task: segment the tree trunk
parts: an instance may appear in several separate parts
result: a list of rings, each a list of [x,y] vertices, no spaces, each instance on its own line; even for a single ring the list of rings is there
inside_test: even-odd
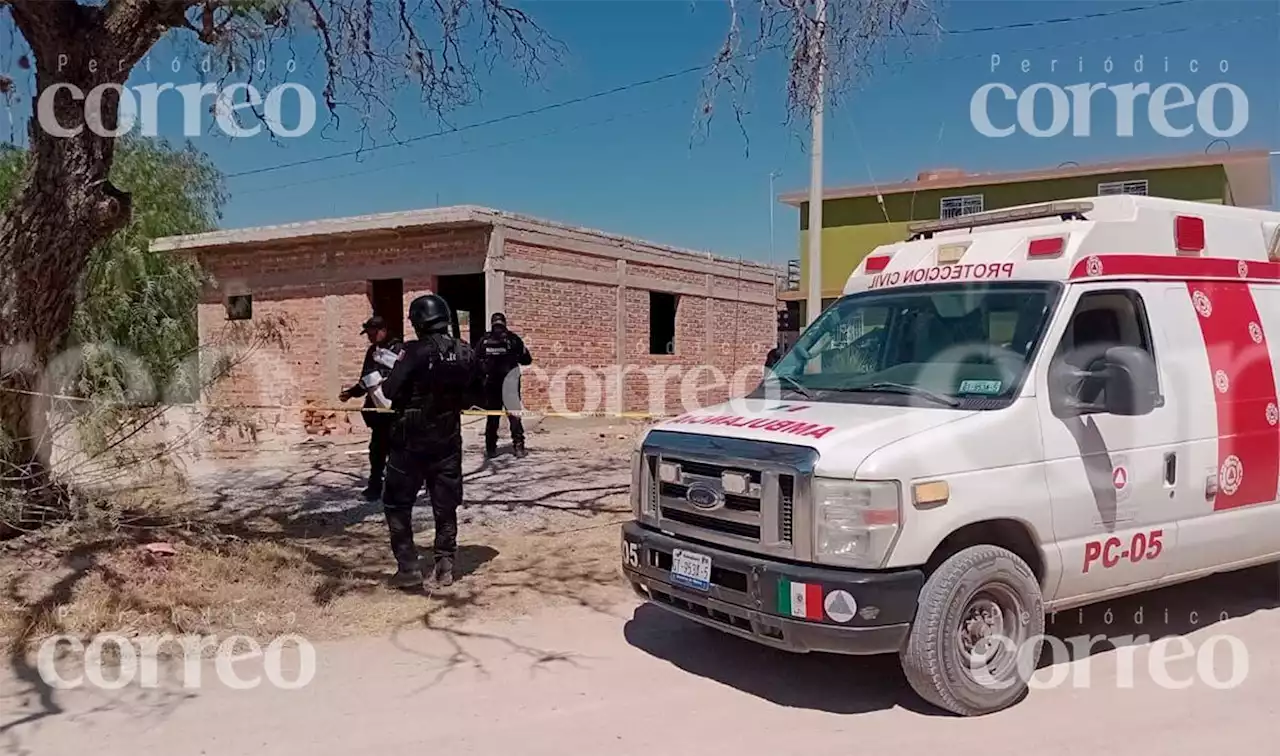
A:
[[[44,417],[48,404],[22,392],[36,389],[43,366],[65,345],[76,304],[77,289],[92,248],[129,222],[130,197],[113,187],[108,180],[114,153],[114,137],[100,135],[117,129],[120,90],[106,90],[99,108],[90,108],[85,100],[98,85],[122,85],[136,62],[164,31],[158,23],[139,30],[138,8],[128,0],[113,5],[119,18],[104,8],[54,0],[14,1],[13,12],[16,24],[35,52],[37,104],[51,100],[52,107],[37,106],[30,122],[30,149],[25,176],[6,212],[0,218],[0,452],[0,485],[20,483],[23,488],[47,490],[47,457],[42,455]],[[71,85],[85,96],[77,100],[66,88],[50,93],[55,85]]]

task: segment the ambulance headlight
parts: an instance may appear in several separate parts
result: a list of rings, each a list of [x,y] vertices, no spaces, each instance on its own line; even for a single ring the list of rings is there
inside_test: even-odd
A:
[[[890,482],[870,482],[816,477],[813,482],[815,559],[821,563],[860,568],[878,568],[886,561],[899,529],[901,518],[901,498],[897,483]]]

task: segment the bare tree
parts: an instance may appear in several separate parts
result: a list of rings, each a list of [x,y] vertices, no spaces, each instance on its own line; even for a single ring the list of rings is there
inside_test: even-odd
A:
[[[157,42],[169,35],[186,38],[195,57],[212,59],[223,74],[271,75],[273,68],[257,65],[282,46],[290,49],[301,37],[318,40],[325,79],[323,98],[332,119],[351,113],[366,125],[391,112],[388,96],[414,86],[426,107],[442,115],[478,95],[478,72],[504,58],[531,77],[560,54],[560,45],[523,12],[501,0],[65,0],[0,0],[0,16],[7,11],[28,49],[22,51],[18,66],[32,71],[33,115],[29,122],[29,159],[15,197],[0,219],[0,459],[43,490],[36,438],[30,426],[30,390],[41,367],[62,347],[70,330],[78,286],[92,248],[129,222],[132,200],[109,180],[117,139],[107,135],[119,127],[121,86]],[[34,115],[46,98],[63,133],[50,133]],[[18,88],[11,78],[0,79],[0,94],[12,102]],[[69,91],[88,93],[102,86],[101,104],[74,98]]]
[[[705,125],[715,112],[717,102],[727,92],[736,121],[742,125],[744,95],[754,62],[777,52],[787,67],[787,118],[807,121],[815,100],[820,65],[827,96],[838,101],[878,66],[886,64],[895,44],[907,50],[912,42],[938,35],[937,8],[940,0],[828,0],[825,22],[818,21],[815,0],[727,0],[730,12],[729,26],[724,40],[703,83],[700,115]]]
[[[32,72],[33,109],[47,97],[62,133],[52,133],[34,116],[29,121],[29,159],[14,200],[0,218],[0,464],[9,479],[28,479],[38,490],[47,490],[31,419],[30,389],[41,367],[63,346],[70,330],[78,286],[91,250],[129,221],[132,198],[109,180],[117,139],[104,135],[119,127],[121,86],[158,41],[169,36],[183,41],[197,60],[212,59],[221,76],[282,77],[283,71],[261,64],[281,48],[292,50],[299,41],[318,44],[324,73],[323,100],[331,118],[356,117],[363,142],[370,124],[383,119],[394,129],[394,113],[388,98],[412,86],[428,109],[441,116],[479,95],[479,72],[504,59],[532,78],[561,55],[562,46],[522,11],[501,0],[0,0],[0,16],[7,11],[27,48],[19,52],[18,67]],[[818,40],[825,47],[827,84],[835,95],[865,72],[892,39],[918,36],[932,24],[932,0],[831,0],[826,23],[814,21],[812,0],[753,0],[749,7],[759,29],[746,39],[738,0],[729,0],[730,28],[706,78],[701,116],[708,121],[723,87],[734,91],[733,106],[741,121],[741,98],[750,63],[767,52],[780,51],[789,65],[788,104],[791,115],[809,110],[816,80]],[[66,92],[68,85],[85,94],[104,87],[101,103],[75,99]],[[13,80],[0,76],[0,96],[12,102],[18,89]]]

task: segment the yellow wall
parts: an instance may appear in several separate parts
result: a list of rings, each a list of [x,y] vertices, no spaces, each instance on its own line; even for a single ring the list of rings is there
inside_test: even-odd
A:
[[[905,240],[908,234],[908,222],[869,225],[830,227],[824,228],[822,239],[822,264],[823,298],[840,296],[852,271],[868,253],[878,246]],[[807,283],[809,279],[808,237],[809,233],[806,229],[800,233],[801,254],[801,290],[807,295]]]
[[[822,293],[824,298],[839,296],[852,270],[878,245],[906,240],[909,222],[939,218],[941,198],[975,194],[984,195],[984,210],[990,210],[1032,203],[1094,196],[1099,182],[1147,179],[1149,195],[1222,204],[1229,195],[1225,171],[1221,165],[1086,176],[1063,179],[886,194],[882,205],[874,196],[824,201],[823,209]],[[802,293],[808,293],[808,203],[801,204],[800,260]]]

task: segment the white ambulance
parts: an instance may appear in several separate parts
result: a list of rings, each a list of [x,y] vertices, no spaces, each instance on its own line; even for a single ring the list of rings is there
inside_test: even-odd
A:
[[[856,654],[897,653],[911,686],[927,701],[963,716],[993,712],[1018,701],[1039,651],[1046,613],[1280,559],[1280,418],[1276,360],[1267,338],[1280,332],[1280,213],[1136,196],[1111,196],[1029,206],[913,225],[909,241],[879,247],[852,272],[843,296],[814,322],[751,397],[672,419],[648,431],[633,457],[633,520],[622,528],[623,570],[639,594],[656,605],[703,624],[782,649]]]

